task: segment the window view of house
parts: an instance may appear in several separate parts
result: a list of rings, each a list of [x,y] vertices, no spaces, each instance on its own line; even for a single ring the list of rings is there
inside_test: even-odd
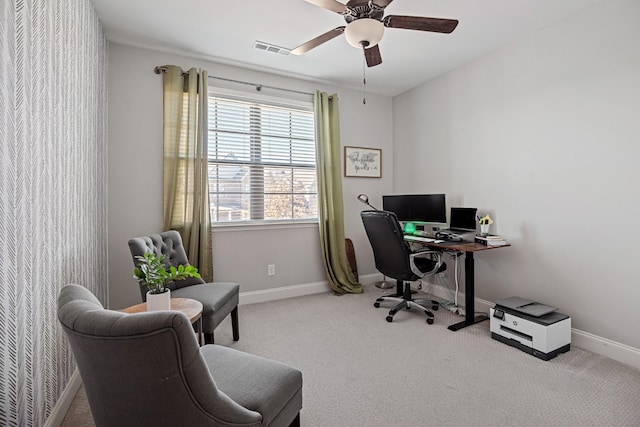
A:
[[[314,119],[311,108],[289,107],[215,96],[209,96],[209,126],[208,143],[211,216],[214,223],[242,221],[307,219],[317,218],[317,192]]]

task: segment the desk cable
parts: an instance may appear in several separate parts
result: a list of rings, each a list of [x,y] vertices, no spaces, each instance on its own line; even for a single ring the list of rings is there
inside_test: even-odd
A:
[[[441,249],[442,252],[448,254],[454,262],[454,274],[455,290],[451,289],[449,282],[444,279],[440,274],[436,274],[436,279],[441,287],[446,290],[453,301],[449,300],[443,301],[440,305],[444,308],[454,313],[455,314],[463,316],[465,314],[465,310],[458,306],[458,302],[459,286],[461,270],[459,267],[460,259],[464,254],[463,252],[449,249]],[[428,294],[433,293],[433,289],[431,289],[431,285],[437,285],[429,281],[425,281],[427,287],[424,291]],[[417,290],[423,290],[423,280],[418,280]]]
[[[452,250],[444,250],[444,252],[448,254],[454,262],[454,273],[455,291],[452,290],[449,285],[445,280],[440,278],[441,284],[446,289],[453,295],[453,302],[448,301],[441,305],[455,314],[464,315],[464,309],[460,308],[458,305],[459,283],[460,279],[459,259],[463,254],[463,252]]]
[[[454,262],[454,276],[455,290],[451,289],[449,282],[444,279],[440,274],[435,274],[439,285],[449,293],[453,300],[453,301],[448,300],[441,302],[440,306],[446,309],[457,315],[464,316],[466,308],[462,308],[458,306],[458,299],[460,280],[461,268],[459,267],[460,259],[464,254],[464,252],[448,249],[442,249],[442,252],[448,254]],[[426,291],[428,294],[433,292],[428,286],[436,284],[426,281],[428,287]],[[418,289],[422,290],[422,280],[419,280]],[[480,312],[475,312],[474,314],[480,314]]]
[[[448,250],[442,251],[446,253],[455,261],[454,275],[455,287],[454,301],[452,303],[448,301],[440,305],[456,314],[461,315],[465,315],[465,309],[458,307],[458,300],[459,286],[461,270],[459,267],[460,259],[464,254],[462,251]],[[440,278],[441,282],[448,291],[453,292],[449,287],[447,282]],[[486,313],[476,311],[473,315],[480,314],[484,314]]]

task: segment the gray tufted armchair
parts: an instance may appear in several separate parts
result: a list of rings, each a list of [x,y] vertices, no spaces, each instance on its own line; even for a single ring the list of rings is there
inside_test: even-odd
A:
[[[239,284],[228,282],[221,282],[205,283],[201,278],[189,278],[169,284],[172,297],[189,298],[201,302],[203,306],[202,327],[206,343],[214,343],[214,330],[228,314],[231,314],[233,337],[234,341],[239,340],[238,308],[239,296]],[[148,252],[152,252],[157,255],[164,254],[172,266],[185,265],[190,265],[179,233],[175,229],[157,234],[133,238],[128,242],[134,265],[138,265],[135,256],[141,256]],[[142,301],[146,301],[146,288],[140,285]]]
[[[280,363],[219,345],[198,346],[189,320],[183,313],[176,311],[161,311],[130,314],[104,309],[96,297],[87,289],[71,283],[61,289],[58,299],[58,319],[70,343],[87,396],[96,427],[156,426],[273,427],[299,426],[302,403],[302,375],[300,371]]]

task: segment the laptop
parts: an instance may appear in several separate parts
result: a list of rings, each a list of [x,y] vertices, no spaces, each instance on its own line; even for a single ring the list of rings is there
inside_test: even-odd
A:
[[[477,216],[477,208],[450,207],[450,223],[448,229],[439,230],[439,232],[444,232],[452,234],[463,234],[474,233],[476,232]]]

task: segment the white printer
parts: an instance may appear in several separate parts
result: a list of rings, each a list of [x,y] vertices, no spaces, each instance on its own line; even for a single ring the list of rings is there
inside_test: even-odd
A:
[[[521,298],[516,296],[496,301],[495,307],[490,309],[490,329],[492,338],[519,349],[544,360],[548,360],[570,350],[571,334],[571,317],[558,312],[556,308]]]

